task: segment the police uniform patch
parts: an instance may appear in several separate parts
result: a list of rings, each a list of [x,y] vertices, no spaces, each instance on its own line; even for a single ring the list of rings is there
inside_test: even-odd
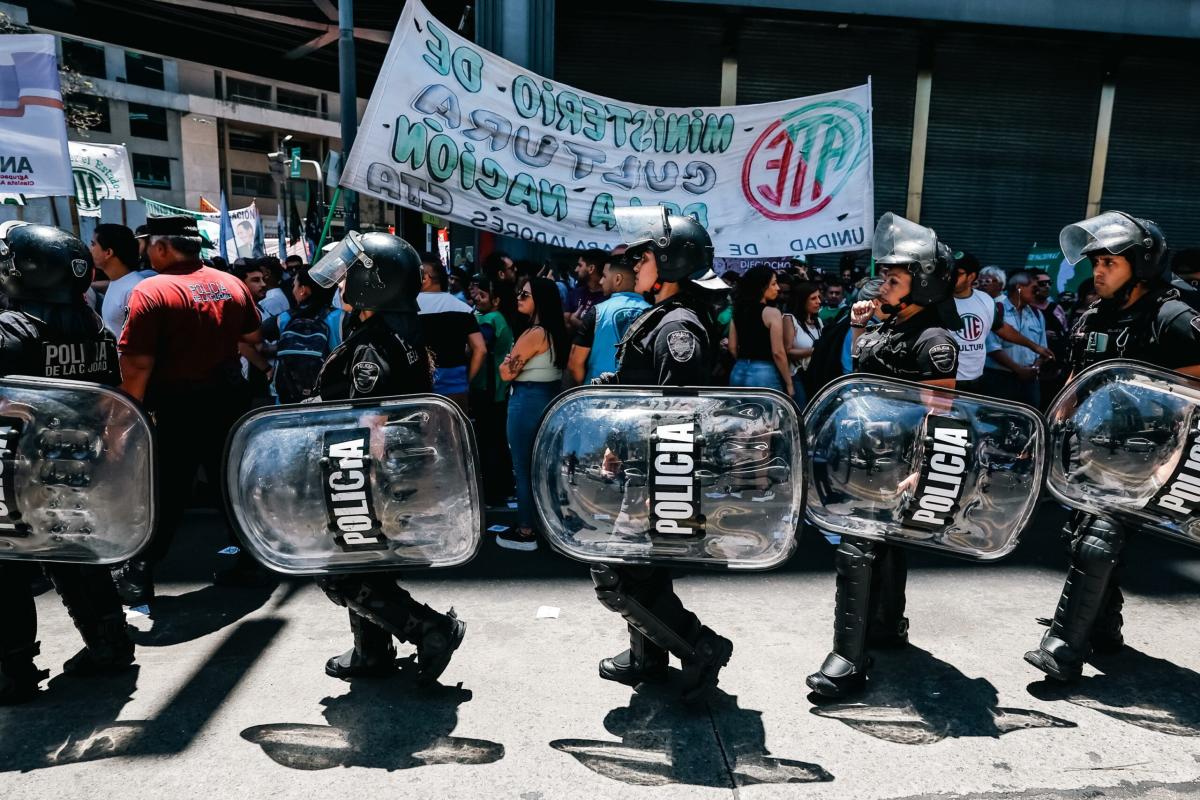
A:
[[[949,344],[938,344],[929,348],[928,354],[933,367],[938,371],[942,373],[952,373],[955,369],[955,357],[958,349],[953,345]]]
[[[370,361],[364,361],[352,365],[351,374],[356,391],[366,394],[372,392],[380,376],[380,368],[378,364]]]
[[[88,270],[88,265],[86,261],[82,259],[73,259],[71,262],[72,271],[76,277],[83,277]]]
[[[1197,333],[1200,334],[1200,314],[1191,318],[1190,324]]]
[[[680,330],[669,333],[667,339],[668,348],[672,358],[679,362],[685,362],[691,360],[694,355],[697,345],[697,337],[689,331]]]

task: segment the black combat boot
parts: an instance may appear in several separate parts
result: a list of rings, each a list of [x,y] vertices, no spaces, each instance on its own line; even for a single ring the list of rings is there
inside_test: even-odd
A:
[[[1118,524],[1100,517],[1086,517],[1081,520],[1081,531],[1055,615],[1038,649],[1025,653],[1026,661],[1052,678],[1064,682],[1073,682],[1081,676],[1083,663],[1089,654],[1094,627],[1107,601],[1112,602],[1108,594],[1110,579],[1124,541],[1124,531]]]
[[[836,575],[834,634],[833,650],[826,657],[819,670],[807,677],[806,684],[815,694],[828,698],[839,699],[861,691],[865,687],[866,672],[870,665],[866,650],[866,639],[871,596],[873,544],[844,537],[835,557]]]
[[[17,704],[29,701],[37,695],[40,682],[49,676],[49,670],[39,670],[32,659],[40,653],[40,643],[35,642],[31,644],[9,650],[0,654],[0,706]]]
[[[684,687],[681,697],[685,702],[693,702],[702,698],[708,690],[717,686],[720,671],[730,660],[733,648],[731,641],[717,634],[707,627],[702,626],[692,642],[696,657],[682,660],[683,681]]]
[[[649,641],[645,635],[631,627],[629,631],[630,635],[630,648],[614,657],[602,659],[599,663],[599,674],[602,679],[613,681],[633,687],[643,682],[661,682],[667,679],[669,657],[667,651]]]
[[[127,669],[134,661],[134,644],[128,633],[126,621],[123,612],[90,621],[76,620],[76,625],[85,643],[85,647],[63,664],[64,673],[80,677],[87,677],[117,672]]]
[[[391,633],[350,610],[350,625],[354,638],[354,647],[342,654],[329,659],[326,664],[325,671],[329,675],[343,680],[362,677],[385,677],[392,674],[396,671],[395,661],[396,653]]]
[[[421,621],[416,633],[417,661],[418,665],[417,682],[423,685],[434,684],[447,667],[455,650],[459,647],[464,637],[466,624],[458,618],[453,607],[444,616],[425,605],[416,615]]]
[[[125,606],[134,607],[148,604],[154,597],[153,572],[149,562],[139,559],[133,559],[113,568],[112,573],[116,588],[122,602]]]

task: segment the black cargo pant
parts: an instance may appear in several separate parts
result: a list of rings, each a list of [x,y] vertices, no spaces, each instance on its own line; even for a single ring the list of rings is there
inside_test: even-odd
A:
[[[148,401],[154,415],[159,482],[159,509],[158,522],[150,543],[139,558],[153,564],[165,557],[192,497],[197,471],[202,466],[213,489],[219,492],[223,474],[224,447],[231,427],[251,407],[249,385],[239,377],[227,380],[157,391]],[[218,505],[232,543],[236,543],[223,504]]]

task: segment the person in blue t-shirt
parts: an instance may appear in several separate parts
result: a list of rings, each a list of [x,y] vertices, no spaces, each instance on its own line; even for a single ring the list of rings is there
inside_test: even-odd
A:
[[[616,372],[616,347],[632,322],[650,306],[641,295],[632,291],[637,277],[632,267],[611,259],[604,265],[600,286],[606,297],[604,301],[588,309],[582,317],[580,326],[574,337],[568,363],[568,371],[573,384],[587,383],[604,372]]]

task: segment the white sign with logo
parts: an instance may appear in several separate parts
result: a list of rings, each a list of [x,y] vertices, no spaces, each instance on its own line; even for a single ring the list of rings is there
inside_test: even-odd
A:
[[[88,144],[71,141],[69,147],[78,213],[85,216],[101,216],[101,202],[106,199],[137,200],[128,153],[124,145]]]
[[[0,192],[55,196],[73,195],[63,98],[61,93],[54,36],[45,34],[0,34]]]
[[[746,106],[673,108],[637,105],[598,96],[544,78],[476,46],[437,21],[418,0],[409,0],[401,17],[340,183],[345,187],[485,231],[572,248],[616,245],[620,240],[612,210],[618,206],[658,204],[695,217],[710,231],[718,256],[742,258],[856,250],[867,247],[874,224],[870,84],[802,99]]]

